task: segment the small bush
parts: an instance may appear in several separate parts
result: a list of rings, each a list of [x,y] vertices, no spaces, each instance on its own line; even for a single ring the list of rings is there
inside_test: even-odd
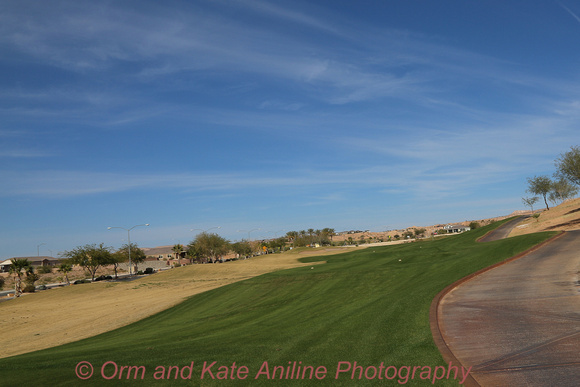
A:
[[[471,222],[470,222],[469,226],[471,230],[474,230],[481,227],[480,223],[473,221]]]
[[[26,293],[31,293],[35,292],[35,286],[32,284],[26,284],[24,288],[23,287],[23,292]]]
[[[140,270],[135,274],[138,275],[143,275],[144,274],[142,270]]]
[[[52,267],[50,266],[39,266],[37,270],[38,273],[43,274],[47,274],[52,273]]]
[[[46,290],[48,289],[46,285],[43,284],[43,285],[38,286],[38,289],[36,290]]]
[[[144,272],[144,274],[153,274],[155,272],[153,268],[149,267],[147,267]]]
[[[90,283],[91,281],[87,279],[81,279],[74,281],[73,285],[74,284],[76,285],[79,284]]]
[[[3,290],[4,284],[5,284],[5,280],[4,277],[0,277],[0,291]]]
[[[96,281],[111,280],[112,278],[112,276],[108,275],[102,275],[100,276],[95,278],[95,282]]]

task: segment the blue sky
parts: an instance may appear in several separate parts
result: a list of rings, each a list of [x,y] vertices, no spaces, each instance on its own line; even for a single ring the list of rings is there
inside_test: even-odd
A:
[[[143,247],[189,242],[197,230],[221,225],[220,234],[232,240],[244,239],[250,229],[252,238],[268,238],[293,230],[319,228],[383,230],[504,215],[523,207],[527,177],[554,172],[554,158],[579,143],[580,103],[580,5],[570,0],[434,1],[430,0],[322,1],[213,0],[183,1],[24,1],[0,3],[0,257],[53,254],[87,243],[101,243],[118,248],[127,238],[123,230],[107,230],[107,226],[129,227],[148,222],[152,226],[133,229],[130,239]]]

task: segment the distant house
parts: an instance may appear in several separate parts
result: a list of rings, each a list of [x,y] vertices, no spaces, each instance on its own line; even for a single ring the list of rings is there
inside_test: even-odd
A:
[[[54,267],[62,263],[63,259],[46,256],[34,256],[32,257],[14,257],[4,261],[0,263],[0,273],[4,273],[8,272],[13,260],[18,259],[27,259],[33,267],[38,267],[43,266]]]
[[[465,226],[460,224],[454,224],[452,225],[447,225],[443,227],[448,233],[460,233],[471,230],[469,226]]]
[[[173,244],[168,246],[162,246],[151,248],[142,248],[146,256],[146,260],[168,260],[175,259],[175,253],[173,250]],[[185,258],[186,254],[187,246],[184,246],[184,250],[179,254],[180,258]]]

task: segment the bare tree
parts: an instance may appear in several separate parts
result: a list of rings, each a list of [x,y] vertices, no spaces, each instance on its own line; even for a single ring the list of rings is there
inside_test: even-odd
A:
[[[533,214],[534,210],[533,208],[534,204],[540,199],[537,197],[529,197],[531,198],[526,197],[521,199],[524,205],[531,208],[531,211]]]

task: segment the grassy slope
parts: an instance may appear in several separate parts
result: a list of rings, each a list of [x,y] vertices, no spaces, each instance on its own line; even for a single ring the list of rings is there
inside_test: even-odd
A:
[[[112,360],[119,365],[142,366],[147,368],[146,379],[123,383],[135,385],[170,385],[152,378],[156,365],[188,365],[195,360],[192,385],[272,385],[277,381],[252,379],[263,362],[268,361],[270,365],[287,365],[289,361],[301,361],[306,365],[326,366],[330,373],[323,382],[311,381],[276,382],[283,385],[328,384],[353,385],[346,375],[337,380],[333,379],[338,361],[355,361],[362,365],[428,366],[445,365],[431,338],[428,316],[431,300],[442,288],[472,272],[514,255],[552,235],[547,233],[527,235],[484,244],[473,241],[488,230],[490,226],[461,235],[440,240],[393,246],[370,248],[340,255],[323,257],[327,264],[276,272],[220,288],[192,297],[180,305],[129,326],[88,339],[59,347],[0,360],[0,385],[35,385],[41,380],[50,380],[52,385],[86,385],[121,384],[119,380],[107,382],[100,377],[100,365]],[[218,365],[246,365],[251,372],[245,382],[198,379],[203,361],[218,361]],[[75,365],[82,360],[95,364],[95,375],[84,383],[75,377]],[[421,384],[416,380],[409,381],[409,385]],[[386,384],[399,385],[395,379]]]

